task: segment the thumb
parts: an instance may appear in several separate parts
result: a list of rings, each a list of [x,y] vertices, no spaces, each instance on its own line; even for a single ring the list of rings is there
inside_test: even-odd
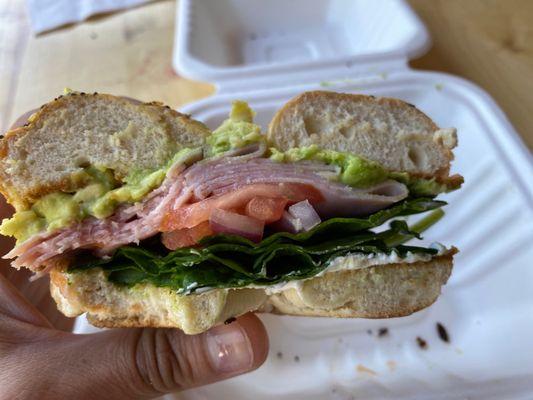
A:
[[[268,351],[268,340],[264,326],[254,314],[248,314],[239,318],[230,324],[218,326],[200,335],[189,336],[176,329],[118,329],[90,335],[78,335],[64,336],[57,341],[58,349],[55,353],[58,358],[58,386],[74,391],[64,398],[112,399],[117,398],[149,398],[218,381],[256,369],[265,361]]]

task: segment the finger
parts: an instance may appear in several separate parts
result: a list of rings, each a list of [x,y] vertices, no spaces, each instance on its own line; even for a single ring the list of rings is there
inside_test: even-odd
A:
[[[0,266],[0,274],[3,274],[17,289],[24,298],[30,303],[57,329],[71,332],[76,319],[66,317],[57,309],[57,305],[50,293],[50,281],[49,276],[44,276],[34,281],[30,281],[30,277],[32,276],[32,272],[27,269],[16,270],[15,268]]]
[[[67,331],[71,331],[74,324],[74,319],[66,317],[59,312],[55,303],[50,294],[50,284],[47,276],[32,282],[28,279],[32,276],[32,272],[26,269],[17,270],[10,267],[10,260],[0,259],[0,274],[3,274],[29,302],[35,306],[55,328]],[[13,212],[12,208],[7,204],[4,198],[0,194],[0,219],[9,218]],[[0,255],[6,254],[14,245],[14,240],[11,238],[0,236]]]
[[[57,373],[57,385],[74,392],[63,394],[65,398],[96,398],[100,399],[151,398],[156,396],[218,381],[256,369],[264,362],[268,351],[268,339],[263,325],[256,316],[249,314],[239,318],[231,324],[218,326],[205,333],[198,335],[186,335],[175,329],[118,329],[90,335],[70,335],[54,342],[55,350],[50,352],[53,359],[47,356],[47,373]]]
[[[9,265],[11,263],[7,260],[0,259],[0,312],[12,318],[40,326],[47,327],[51,326],[49,322],[22,294],[15,286],[4,277],[5,273],[11,275],[13,271]],[[11,216],[13,212],[12,208],[7,204],[3,196],[0,195],[0,219],[7,218]],[[14,241],[10,238],[0,236],[0,254],[3,255],[9,251],[14,245]]]
[[[49,328],[52,326],[45,316],[36,309],[16,288],[13,284],[9,281],[0,273],[0,313],[12,318],[34,325]]]
[[[33,109],[21,115],[13,124],[10,129],[14,129],[24,125],[28,122],[29,117],[37,111],[39,110],[37,109]]]
[[[0,256],[3,256],[11,250],[15,244],[15,242],[13,238],[0,235]],[[6,201],[4,197],[0,194],[0,220],[11,217],[14,211],[14,210]],[[0,266],[8,267],[10,265],[10,261],[5,259],[0,259]]]

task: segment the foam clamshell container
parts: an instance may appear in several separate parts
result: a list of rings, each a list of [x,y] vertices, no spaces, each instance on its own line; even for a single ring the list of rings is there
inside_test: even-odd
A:
[[[466,177],[462,190],[442,196],[450,204],[445,207],[446,216],[424,234],[425,243],[437,241],[460,248],[451,277],[435,305],[407,317],[386,320],[332,319],[261,315],[270,336],[270,354],[265,364],[255,372],[223,382],[187,391],[170,398],[189,399],[466,399],[530,399],[533,392],[533,167],[531,155],[499,107],[485,92],[468,81],[448,74],[409,69],[408,60],[424,53],[430,46],[430,38],[425,27],[405,2],[400,0],[179,0],[173,65],[180,75],[216,84],[215,95],[181,109],[214,128],[227,117],[233,99],[246,100],[257,113],[256,121],[265,129],[276,110],[292,97],[309,90],[328,90],[399,98],[415,105],[442,127],[457,127],[459,139],[452,170]],[[449,333],[449,344],[439,337],[436,327],[438,321]],[[416,339],[422,338],[427,345],[423,350]]]

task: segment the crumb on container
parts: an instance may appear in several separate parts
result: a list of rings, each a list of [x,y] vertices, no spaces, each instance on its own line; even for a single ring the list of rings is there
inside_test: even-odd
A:
[[[448,333],[446,327],[445,329],[444,325],[439,322],[437,322],[436,325],[437,332],[440,339],[445,342],[448,343],[450,343],[450,337]]]
[[[418,337],[417,336],[416,341],[418,345],[421,349],[426,350],[428,347],[426,340],[420,337]]]
[[[378,333],[378,337],[381,337],[388,336],[389,332],[388,328],[384,327],[380,328],[379,327]]]
[[[369,368],[368,368],[361,364],[358,364],[356,368],[357,372],[367,374],[373,376],[377,376],[377,372]]]

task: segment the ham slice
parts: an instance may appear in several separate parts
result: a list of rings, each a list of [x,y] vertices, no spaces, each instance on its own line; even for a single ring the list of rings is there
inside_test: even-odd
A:
[[[93,249],[100,255],[108,254],[117,248],[130,243],[136,243],[157,233],[165,212],[176,209],[188,201],[192,193],[190,189],[184,188],[181,174],[185,168],[185,164],[181,163],[171,166],[161,186],[148,194],[140,203],[120,206],[113,215],[106,219],[87,218],[77,224],[52,232],[43,232],[34,236],[17,246],[3,257],[9,259],[17,257],[12,263],[14,268],[26,267],[36,272],[41,270],[56,256],[68,253],[78,249]],[[199,154],[193,153],[190,160],[197,158]]]
[[[141,204],[123,208],[109,218],[101,220],[91,217],[86,219],[75,225],[51,233],[47,235],[42,234],[28,240],[13,249],[5,258],[18,257],[11,265],[17,268],[24,266],[36,271],[40,270],[50,259],[57,255],[66,253],[79,249],[93,249],[100,255],[108,254],[119,247],[131,243],[136,243],[158,233],[162,218],[166,210],[178,208],[190,198],[192,191],[184,189],[182,180],[178,179],[162,190],[160,194]]]
[[[225,158],[198,163],[187,170],[184,175],[186,185],[194,188],[194,199],[198,201],[206,198],[211,195],[217,195],[232,191],[247,185],[258,183],[297,183],[313,185],[320,181],[328,181],[320,175],[336,173],[336,167],[315,163],[304,162],[293,164],[276,163],[269,159],[261,158],[243,161]]]
[[[197,209],[214,207],[211,203],[216,203],[221,195],[225,193],[234,193],[232,207],[244,205],[251,197],[240,203],[234,198],[245,186],[261,184],[272,185],[283,184],[314,188],[315,195],[311,198],[302,196],[293,202],[297,202],[308,199],[322,218],[364,216],[384,208],[407,197],[408,191],[405,185],[393,180],[388,180],[372,187],[361,189],[356,189],[327,178],[336,172],[336,167],[312,162],[303,162],[288,164],[274,162],[270,159],[258,158],[243,162],[238,160],[228,159],[208,160],[194,165],[184,173],[185,185],[194,188],[193,195],[194,200],[199,202]],[[278,192],[275,188],[270,197],[279,197]],[[229,208],[216,204],[218,208]],[[259,197],[266,194],[254,193]],[[205,200],[209,196],[215,197]]]
[[[266,158],[258,158],[263,150],[256,150],[254,155],[236,153],[236,157],[222,157],[198,162],[184,171],[184,165],[173,166],[160,187],[152,192],[140,203],[120,207],[113,216],[102,220],[90,217],[75,225],[53,232],[48,232],[37,235],[14,248],[5,258],[19,257],[11,264],[17,268],[24,266],[36,271],[43,271],[44,266],[56,256],[69,254],[78,249],[91,249],[101,256],[129,243],[137,243],[162,231],[190,228],[209,219],[212,210],[216,208],[228,210],[242,208],[254,197],[284,198],[290,204],[307,199],[323,219],[338,216],[363,216],[387,207],[407,197],[408,191],[404,184],[390,180],[367,189],[355,189],[327,179],[336,172],[335,167],[311,162],[301,162],[293,164],[278,163]]]

